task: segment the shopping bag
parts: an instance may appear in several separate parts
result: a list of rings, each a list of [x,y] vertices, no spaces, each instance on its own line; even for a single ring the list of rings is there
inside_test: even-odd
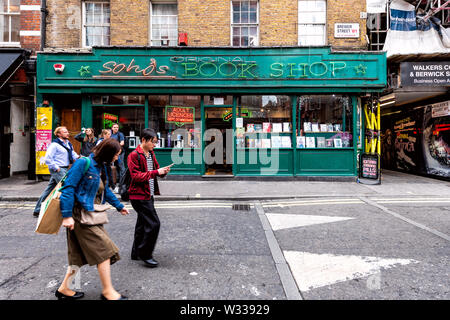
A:
[[[40,212],[35,232],[43,234],[58,234],[59,231],[62,225],[63,217],[60,208],[60,199],[61,192],[60,190],[62,186],[64,177],[56,186],[52,191],[42,203]]]

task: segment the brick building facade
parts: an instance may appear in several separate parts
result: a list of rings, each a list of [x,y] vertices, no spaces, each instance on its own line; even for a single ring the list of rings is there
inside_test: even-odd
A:
[[[232,6],[230,0],[179,0],[172,2],[165,1],[153,3],[173,3],[177,4],[178,26],[178,33],[187,33],[189,46],[231,46],[231,26]],[[365,0],[326,0],[326,40],[324,44],[332,47],[359,50],[367,48],[366,35],[366,20],[360,18],[360,12],[365,12]],[[299,22],[299,0],[258,0],[258,6],[259,46],[299,46],[298,34]],[[143,46],[150,46],[151,10],[152,1],[144,0],[110,0],[110,30],[110,45]],[[46,36],[47,34],[46,48],[77,48],[82,46],[82,0],[47,0],[48,11]],[[339,39],[334,36],[334,23],[351,23],[359,25],[359,37]]]

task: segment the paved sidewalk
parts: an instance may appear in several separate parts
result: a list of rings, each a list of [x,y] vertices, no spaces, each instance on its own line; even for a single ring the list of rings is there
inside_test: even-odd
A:
[[[335,179],[331,181],[305,181],[293,180],[281,181],[277,179],[272,181],[268,180],[236,180],[232,179],[224,180],[216,180],[209,178],[190,180],[180,180],[160,179],[161,196],[156,196],[160,201],[181,200],[251,200],[282,199],[308,197],[334,197],[389,196],[396,197],[413,196],[450,197],[450,182],[392,171],[382,170],[382,185],[367,185],[358,183],[354,181]],[[36,201],[47,185],[47,181],[36,182],[27,179],[26,175],[20,175],[0,180],[0,201]]]

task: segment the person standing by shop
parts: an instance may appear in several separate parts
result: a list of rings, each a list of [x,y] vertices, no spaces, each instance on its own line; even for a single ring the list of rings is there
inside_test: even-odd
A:
[[[74,137],[77,141],[81,142],[82,147],[81,150],[81,155],[86,157],[90,155],[92,148],[96,146],[97,139],[95,136],[94,129],[92,128],[88,128],[83,132],[81,132]]]
[[[166,167],[160,168],[155,156],[153,149],[158,141],[156,132],[152,129],[143,129],[141,140],[142,138],[142,143],[136,148],[136,152],[131,152],[127,159],[128,168],[130,172],[131,180],[129,191],[129,197],[132,206],[137,213],[137,219],[131,255],[131,260],[142,260],[146,266],[153,268],[158,266],[158,262],[153,257],[153,253],[157,240],[160,228],[160,221],[157,215],[154,205],[154,195],[160,195],[157,179],[158,176],[163,177],[170,171],[170,167]]]
[[[123,133],[119,131],[119,124],[116,123],[112,125],[111,129],[112,131],[111,138],[115,139],[120,143],[122,150],[121,154],[119,156],[116,167],[118,168],[118,173],[117,184],[115,187],[114,192],[118,193],[121,187],[120,182],[125,173],[124,158],[125,153],[124,146],[125,142],[125,138]]]
[[[101,135],[99,139],[97,140],[96,145],[100,144],[103,141],[110,138],[111,136],[111,129],[102,129]]]
[[[69,167],[79,156],[73,149],[73,147],[69,140],[70,134],[66,127],[60,126],[55,129],[54,133],[57,138],[53,140],[48,148],[44,158],[51,175],[49,183],[44,191],[41,195],[34,209],[33,216],[38,218],[39,216],[42,201],[44,201],[50,193],[56,186],[66,173],[68,171]]]
[[[110,266],[120,259],[118,248],[110,238],[102,224],[94,225],[81,223],[81,210],[94,211],[94,203],[101,203],[102,199],[112,205],[123,215],[127,215],[129,212],[108,187],[109,180],[106,174],[106,164],[116,160],[120,152],[120,144],[111,138],[94,148],[92,153],[89,157],[89,166],[84,174],[88,159],[82,158],[69,170],[61,192],[60,201],[60,206],[63,219],[63,227],[66,227],[69,267],[62,284],[55,292],[55,296],[60,300],[72,300],[82,298],[85,293],[73,291],[69,287],[70,281],[80,267],[86,264],[97,265],[98,271],[102,286],[101,300],[126,300],[127,298],[116,291],[112,285]]]

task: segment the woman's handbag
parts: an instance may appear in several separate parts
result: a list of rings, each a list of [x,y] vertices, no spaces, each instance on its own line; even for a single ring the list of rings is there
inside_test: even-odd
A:
[[[84,225],[90,225],[88,226],[97,225],[101,225],[106,224],[109,222],[108,217],[107,210],[112,207],[111,205],[107,204],[94,204],[94,211],[88,211],[83,208],[82,207],[81,212],[80,223]]]

